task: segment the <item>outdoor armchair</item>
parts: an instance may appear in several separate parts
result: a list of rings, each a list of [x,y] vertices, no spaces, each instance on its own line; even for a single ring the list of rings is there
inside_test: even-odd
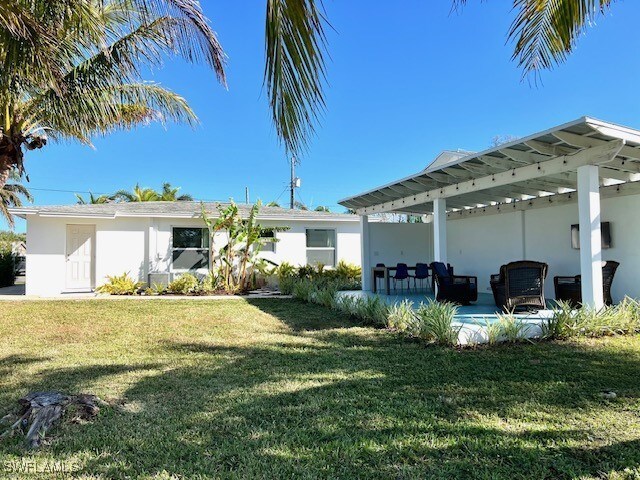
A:
[[[434,262],[430,264],[437,288],[436,300],[441,301],[448,301],[464,305],[477,301],[478,292],[477,289],[477,277],[473,276],[452,275],[452,269],[441,262]]]
[[[567,277],[565,276],[558,276],[554,277],[555,296],[557,301],[566,301],[574,307],[579,306],[582,302],[581,279],[581,275]],[[609,306],[613,304],[611,293],[611,288],[616,271],[620,264],[615,261],[605,261],[602,268],[603,280],[603,293],[605,304]]]
[[[534,261],[517,261],[501,266],[499,274],[491,275],[490,282],[496,306],[506,312],[522,308],[545,309],[546,305],[544,293],[544,284],[548,269],[548,264]]]

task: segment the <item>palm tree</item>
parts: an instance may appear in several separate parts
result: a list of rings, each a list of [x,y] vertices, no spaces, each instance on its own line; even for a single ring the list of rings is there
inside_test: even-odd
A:
[[[153,121],[172,121],[194,125],[198,120],[184,98],[156,84],[143,81],[142,72],[151,67],[160,67],[166,56],[178,55],[189,62],[208,65],[225,86],[225,53],[196,0],[0,0],[0,187],[5,184],[11,171],[24,172],[24,151],[43,148],[49,140],[74,140],[89,144],[93,136]],[[324,46],[323,19],[313,0],[267,0],[265,82],[277,133],[289,151],[296,152],[305,147],[313,130],[313,124],[324,105]]]
[[[131,192],[124,190],[119,190],[113,194],[113,198],[118,201],[127,202],[142,202],[159,201],[161,198],[161,194],[151,188],[141,188],[137,183]]]
[[[614,0],[513,0],[514,9],[517,13],[508,33],[508,39],[516,44],[512,58],[523,71],[523,76],[536,75],[541,71],[550,69],[554,66],[563,62],[574,49],[578,39],[594,21],[598,16],[606,12]],[[454,0],[454,7],[463,6],[469,0]]]
[[[28,189],[20,183],[20,178],[16,172],[11,172],[11,179],[17,183],[7,183],[0,188],[0,214],[6,221],[12,230],[15,224],[13,216],[8,209],[11,207],[20,207],[23,205],[22,196],[29,202],[33,202],[33,198]]]
[[[193,201],[193,197],[191,195],[187,194],[178,195],[178,191],[180,190],[180,187],[172,187],[170,183],[166,182],[162,186],[162,192],[160,196],[160,200],[165,201]]]
[[[76,194],[75,195],[77,199],[77,204],[103,204],[112,202],[114,200],[112,196],[104,195],[95,196],[93,193],[89,192],[89,198],[85,199],[82,195]]]

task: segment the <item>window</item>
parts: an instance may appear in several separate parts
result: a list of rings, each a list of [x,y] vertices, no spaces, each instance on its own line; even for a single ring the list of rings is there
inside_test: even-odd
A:
[[[327,266],[335,266],[335,257],[336,234],[335,230],[325,229],[306,229],[307,263],[313,265],[320,263]]]
[[[189,271],[209,268],[209,233],[207,228],[194,228],[174,227],[173,232],[172,257],[172,267],[174,271]]]
[[[274,241],[276,237],[274,230],[264,230],[261,234],[261,238],[266,239],[273,239],[270,241],[263,243],[260,250],[262,252],[275,252],[275,246],[276,242]]]

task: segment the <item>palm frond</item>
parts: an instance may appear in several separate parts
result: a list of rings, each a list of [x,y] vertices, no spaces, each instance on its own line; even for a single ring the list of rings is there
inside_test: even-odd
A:
[[[308,146],[309,138],[315,131],[314,125],[325,106],[323,88],[325,80],[325,65],[324,54],[326,46],[326,37],[324,31],[324,19],[317,7],[315,0],[268,0],[267,5],[266,32],[266,57],[265,80],[270,102],[272,118],[279,137],[289,152],[298,153]]]
[[[517,16],[511,26],[509,33],[509,39],[515,42],[515,49],[512,59],[517,61],[518,65],[522,68],[524,76],[546,69],[551,69],[554,65],[564,62],[574,48],[578,37],[596,17],[610,6],[612,0],[515,0],[514,7],[518,12]]]
[[[118,129],[129,129],[139,124],[153,121],[183,123],[195,126],[198,121],[196,116],[184,98],[154,83],[137,83],[102,87],[90,90],[77,90],[62,96],[50,95],[40,98],[39,103],[32,106],[30,116],[38,121],[38,128],[47,128],[54,137],[70,138],[89,143],[91,136],[105,134]]]
[[[137,7],[145,22],[149,23],[151,19],[168,16],[180,20],[184,28],[174,45],[177,53],[189,62],[194,63],[204,62],[213,69],[219,81],[226,86],[226,75],[225,71],[226,55],[215,33],[211,27],[197,0],[131,0]]]
[[[18,184],[5,184],[0,190],[0,214],[6,221],[10,228],[13,228],[15,224],[13,215],[9,212],[9,208],[14,207],[19,207],[23,206],[22,196],[29,202],[33,202],[33,198],[30,192],[24,185]]]

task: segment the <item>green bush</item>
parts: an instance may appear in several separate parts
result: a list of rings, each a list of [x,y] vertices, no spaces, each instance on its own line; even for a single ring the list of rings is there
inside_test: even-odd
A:
[[[410,333],[415,327],[416,323],[416,316],[413,307],[413,302],[404,299],[401,303],[395,303],[389,307],[387,325],[390,328]]]
[[[0,287],[12,286],[15,282],[15,270],[14,257],[10,249],[11,248],[2,248],[0,251]]]
[[[288,295],[293,293],[295,283],[299,281],[313,281],[316,286],[320,289],[327,287],[334,288],[338,290],[361,290],[361,271],[360,267],[340,261],[335,269],[328,269],[323,264],[309,265],[304,265],[296,268],[287,262],[284,262],[274,270],[273,274],[278,277],[278,282],[281,293]]]
[[[195,294],[199,292],[200,288],[200,283],[198,279],[193,275],[189,273],[186,273],[181,275],[168,284],[167,292],[173,294],[184,295]]]
[[[524,322],[521,318],[516,317],[511,313],[506,314],[498,314],[497,324],[500,330],[500,336],[507,342],[513,343],[526,340],[531,327],[528,323]]]
[[[455,304],[447,302],[440,302],[429,300],[426,304],[422,303],[417,310],[417,316],[419,321],[416,334],[419,338],[442,345],[455,346],[458,342],[459,333],[462,328],[452,325],[458,308]]]
[[[356,282],[360,282],[361,278],[362,270],[359,266],[347,263],[342,259],[337,265],[334,271],[337,278]]]
[[[594,309],[586,306],[576,310],[568,303],[558,302],[553,317],[543,326],[543,337],[548,338],[557,338],[561,339],[581,336],[596,337],[640,333],[640,304],[634,300],[627,298],[615,306],[606,306],[599,310]]]
[[[136,281],[129,276],[129,273],[123,273],[122,275],[116,276],[107,276],[108,282],[96,288],[96,292],[112,295],[135,295],[139,293],[145,283]]]

